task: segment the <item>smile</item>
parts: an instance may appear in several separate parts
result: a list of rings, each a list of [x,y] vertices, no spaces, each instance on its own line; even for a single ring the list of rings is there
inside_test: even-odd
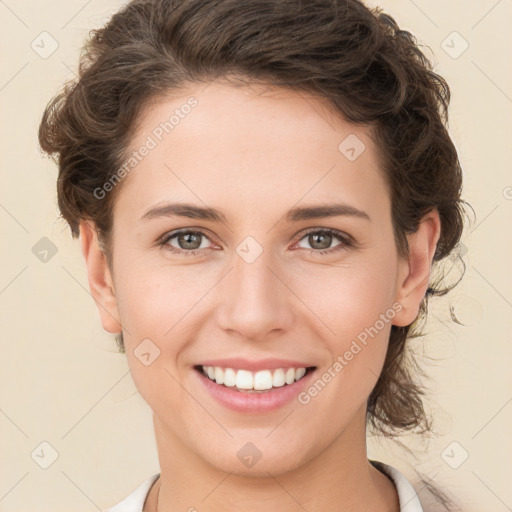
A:
[[[237,369],[226,367],[195,365],[193,374],[198,377],[198,392],[214,399],[214,401],[226,408],[239,413],[252,414],[263,414],[278,410],[285,405],[293,402],[302,391],[309,386],[316,374],[316,367],[280,368],[264,369],[253,372],[245,369]]]
[[[201,366],[199,367],[205,376],[220,385],[233,388],[239,391],[261,393],[272,389],[290,385],[304,377],[308,371],[314,369],[314,367],[288,368],[267,369],[254,372],[242,369],[224,368],[216,366]]]

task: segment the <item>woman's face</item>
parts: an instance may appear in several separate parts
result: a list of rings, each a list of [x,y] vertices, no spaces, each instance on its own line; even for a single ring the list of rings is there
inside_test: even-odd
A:
[[[398,257],[392,229],[390,197],[379,164],[377,149],[366,131],[329,114],[322,101],[288,91],[239,87],[218,83],[193,87],[179,96],[150,105],[142,118],[131,145],[138,163],[125,176],[114,208],[113,273],[115,309],[109,312],[122,324],[128,362],[137,388],[152,409],[158,437],[224,471],[254,474],[285,471],[311,460],[345,433],[360,441],[364,439],[366,402],[383,367],[391,325],[413,321],[403,316],[403,284],[408,272],[407,262]],[[236,377],[240,386],[246,385],[243,377],[251,375],[266,386],[278,367],[316,367],[288,388],[276,377],[274,390],[252,394],[210,381],[196,366],[210,362],[212,366],[255,371]],[[115,333],[107,315],[102,312],[104,327]],[[249,461],[261,457],[253,469]],[[229,377],[217,371],[218,379]]]

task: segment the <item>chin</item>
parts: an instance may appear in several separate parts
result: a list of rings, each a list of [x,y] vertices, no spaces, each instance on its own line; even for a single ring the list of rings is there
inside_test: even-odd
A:
[[[254,443],[248,441],[242,443],[232,442],[231,446],[221,453],[216,457],[211,453],[204,457],[205,461],[216,469],[223,472],[242,477],[261,478],[268,478],[269,474],[273,476],[282,475],[295,469],[301,465],[304,461],[304,446],[300,448],[291,445],[285,453],[283,446],[263,447],[256,442]],[[228,451],[231,456],[226,456]],[[236,448],[230,448],[236,446]]]

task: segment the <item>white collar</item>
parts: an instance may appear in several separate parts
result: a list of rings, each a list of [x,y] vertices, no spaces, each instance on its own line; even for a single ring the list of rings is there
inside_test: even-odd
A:
[[[400,512],[423,512],[423,508],[413,487],[401,472],[395,468],[382,462],[370,460],[371,463],[379,470],[391,478],[396,487],[399,500]],[[142,512],[145,501],[150,489],[160,474],[156,473],[145,481],[131,494],[122,501],[113,507],[104,512]]]

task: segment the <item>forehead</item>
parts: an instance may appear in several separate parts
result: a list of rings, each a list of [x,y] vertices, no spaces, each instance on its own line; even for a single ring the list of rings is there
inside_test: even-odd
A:
[[[387,200],[386,186],[378,164],[377,152],[368,128],[351,124],[334,114],[327,101],[304,93],[281,88],[258,86],[236,86],[219,82],[196,84],[179,93],[158,99],[147,106],[140,117],[130,146],[131,154],[138,153],[137,161],[126,175],[118,203],[130,201],[131,209],[139,211],[151,203],[177,198],[206,202],[213,200],[228,207],[234,201],[247,207],[260,208],[276,202],[290,207],[302,198],[312,201],[321,196],[323,200],[338,201],[351,197],[354,207],[368,206],[370,196],[381,195],[385,205]]]

